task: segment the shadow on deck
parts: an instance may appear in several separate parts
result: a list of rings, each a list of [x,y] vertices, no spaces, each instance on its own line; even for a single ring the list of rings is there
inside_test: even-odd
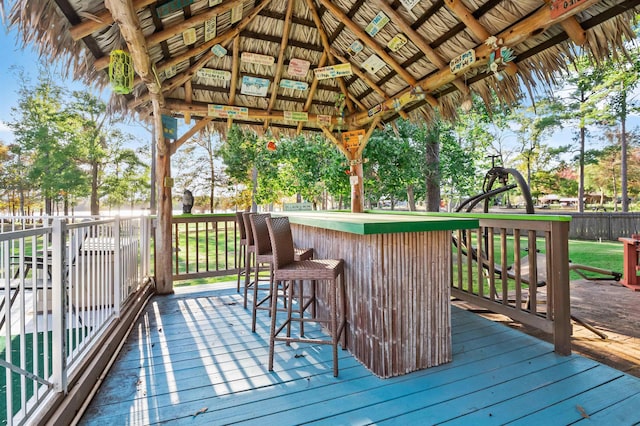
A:
[[[452,307],[453,363],[390,379],[378,379],[345,351],[340,352],[340,376],[332,377],[331,347],[277,344],[275,371],[271,373],[266,369],[268,346],[268,317],[265,312],[259,317],[257,334],[250,332],[250,312],[242,308],[242,297],[227,285],[209,285],[176,290],[176,295],[153,298],[136,324],[117,360],[82,418],[81,424],[120,425],[168,423],[175,424],[298,424],[311,422],[329,424],[432,424],[448,422],[462,424],[564,424],[591,420],[599,423],[632,424],[640,421],[640,379],[578,355],[564,357],[556,355],[549,343],[458,308]]]

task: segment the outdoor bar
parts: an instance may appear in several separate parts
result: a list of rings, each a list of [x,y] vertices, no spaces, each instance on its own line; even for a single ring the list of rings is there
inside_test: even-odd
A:
[[[345,260],[348,329],[347,344],[349,351],[374,374],[384,378],[396,376],[449,362],[452,358],[450,296],[451,274],[451,230],[478,228],[478,220],[440,216],[395,215],[364,213],[309,213],[297,212],[288,214],[292,226],[294,241],[298,247],[313,247],[318,258],[341,258]],[[317,314],[323,315],[322,303]]]

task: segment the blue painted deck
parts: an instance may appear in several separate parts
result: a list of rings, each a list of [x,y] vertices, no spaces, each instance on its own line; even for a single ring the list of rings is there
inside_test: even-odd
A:
[[[333,425],[374,424],[462,424],[466,425],[529,424],[561,425],[576,423],[631,425],[640,421],[640,379],[579,356],[562,357],[554,354],[550,344],[458,308],[452,307],[453,363],[390,379],[378,379],[345,351],[341,351],[339,378],[332,377],[331,350],[329,346],[292,345],[276,344],[275,372],[267,372],[268,338],[268,315],[259,311],[258,334],[250,333],[250,312],[242,309],[242,299],[233,285],[202,286],[185,290],[177,289],[175,296],[154,297],[136,324],[121,353],[83,417],[81,425],[129,425],[166,423],[179,425],[258,424],[262,425],[307,423]]]

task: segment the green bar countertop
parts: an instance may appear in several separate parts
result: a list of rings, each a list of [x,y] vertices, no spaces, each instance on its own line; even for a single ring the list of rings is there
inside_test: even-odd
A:
[[[447,231],[462,229],[473,229],[479,227],[479,220],[475,218],[466,218],[443,216],[431,216],[363,213],[329,212],[281,212],[276,215],[288,216],[291,223],[364,235],[371,234],[397,233],[404,232]]]

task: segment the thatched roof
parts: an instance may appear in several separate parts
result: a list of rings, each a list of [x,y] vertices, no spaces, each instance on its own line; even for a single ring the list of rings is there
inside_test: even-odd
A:
[[[230,107],[240,107],[236,121],[278,131],[318,130],[323,126],[338,129],[342,117],[343,128],[362,128],[378,116],[384,123],[399,117],[432,117],[436,108],[445,117],[452,118],[471,90],[490,102],[493,90],[504,103],[514,101],[523,87],[547,81],[572,58],[575,44],[581,45],[597,59],[607,56],[614,46],[621,46],[624,37],[633,37],[629,22],[637,10],[640,0],[511,1],[503,0],[210,0],[33,0],[16,2],[7,19],[19,28],[25,42],[35,42],[43,54],[55,58],[68,53],[72,58],[70,68],[78,79],[97,85],[108,85],[109,53],[117,49],[131,50],[137,74],[132,94],[117,95],[119,106],[133,109],[145,116],[153,113],[152,100],[156,101],[164,113],[209,120],[226,129],[228,118],[208,115],[208,110],[228,111]],[[345,77],[317,79],[315,69],[338,64],[350,64]],[[510,63],[498,63],[493,71],[489,67],[491,53],[516,55]],[[475,62],[451,72],[453,65],[464,52],[475,53]],[[186,41],[189,29],[195,29],[195,41]],[[490,36],[496,36],[495,44],[485,43]],[[339,106],[345,95],[344,110]],[[561,8],[571,2],[574,8]],[[211,52],[214,45],[221,53]]]

